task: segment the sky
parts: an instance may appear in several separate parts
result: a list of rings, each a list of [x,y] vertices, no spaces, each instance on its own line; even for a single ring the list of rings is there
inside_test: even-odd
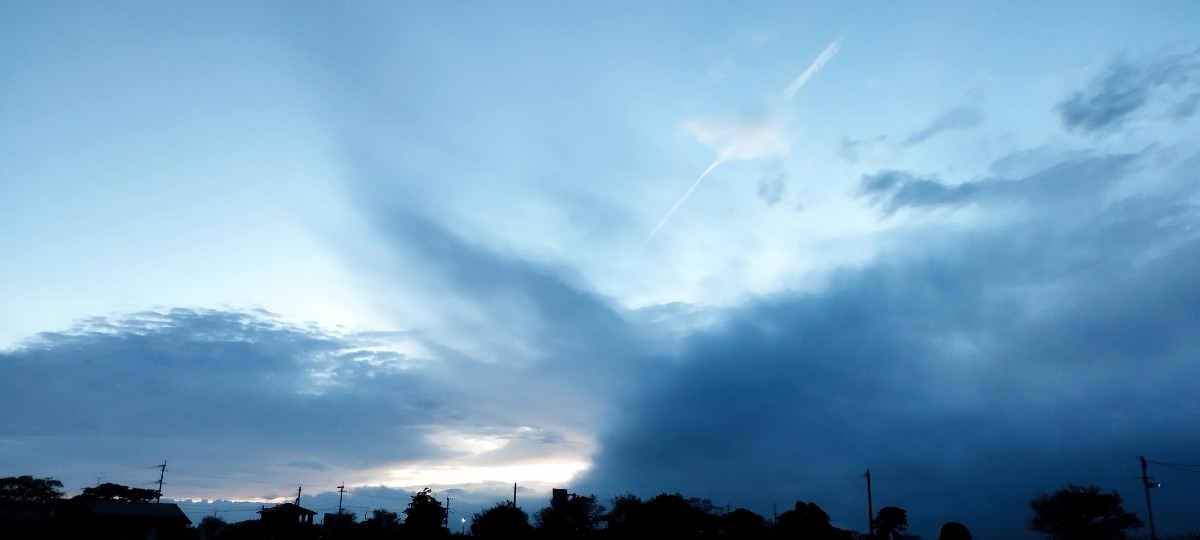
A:
[[[0,461],[2,474],[58,477],[70,494],[102,481],[147,487],[167,462],[163,493],[193,514],[252,520],[259,505],[296,497],[317,511],[333,511],[341,484],[351,511],[404,507],[413,492],[427,486],[450,501],[452,523],[514,495],[530,512],[547,504],[552,486],[598,495],[679,493],[772,516],[800,500],[820,504],[843,529],[866,529],[865,471],[871,470],[874,507],[905,507],[913,533],[932,539],[944,521],[962,521],[977,538],[1028,538],[1029,499],[1072,483],[1119,491],[1128,509],[1146,518],[1138,456],[1149,458],[1158,533],[1200,531],[1194,511],[1200,459],[1200,164],[1200,5],[1193,2],[901,2],[852,4],[796,2],[181,2],[0,2]]]

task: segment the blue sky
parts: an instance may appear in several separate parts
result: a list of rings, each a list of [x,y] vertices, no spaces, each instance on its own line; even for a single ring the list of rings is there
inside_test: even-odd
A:
[[[428,484],[482,509],[519,484],[536,501],[561,484],[599,494],[680,492],[768,514],[772,503],[817,502],[843,527],[861,529],[862,471],[872,469],[878,504],[907,507],[915,533],[932,538],[943,521],[963,521],[981,538],[1022,537],[1029,498],[1071,482],[1118,490],[1140,512],[1137,455],[1169,463],[1197,463],[1196,327],[1200,320],[1200,177],[1200,50],[1195,3],[902,3],[847,5],[799,3],[254,3],[50,3],[0,2],[0,447],[10,474],[55,475],[76,491],[102,477],[137,485],[142,468],[169,460],[169,495],[180,498],[255,500],[355,486],[365,509]],[[1200,530],[1183,505],[1198,486],[1194,474],[1162,468],[1155,513],[1160,531]]]

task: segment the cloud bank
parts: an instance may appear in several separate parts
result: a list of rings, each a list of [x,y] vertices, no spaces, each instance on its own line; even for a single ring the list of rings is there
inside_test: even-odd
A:
[[[1200,322],[1200,230],[1200,207],[1178,201],[1198,195],[1190,176],[1176,176],[1177,195],[1144,194],[1113,199],[1103,195],[1136,171],[1148,156],[1070,157],[1025,178],[979,180],[954,186],[898,170],[865,176],[862,191],[886,212],[978,205],[994,218],[965,229],[927,226],[897,237],[897,246],[865,269],[841,271],[824,292],[757,301],[732,313],[720,329],[691,336],[675,368],[666,372],[604,433],[595,466],[582,484],[596,490],[680,491],[716,501],[753,501],[758,512],[799,499],[817,501],[845,527],[861,529],[862,471],[872,469],[877,504],[907,507],[915,530],[934,531],[941,522],[958,520],[997,538],[1022,537],[1028,498],[1068,482],[1097,484],[1120,490],[1133,505],[1137,455],[1189,456],[1199,440],[1188,426],[1200,419],[1200,402],[1192,388],[1200,367],[1188,358],[1200,343],[1193,330]],[[1185,519],[1182,492],[1155,510]]]
[[[410,486],[431,482],[436,476],[397,475],[403,469],[501,468],[539,460],[578,462],[590,443],[577,427],[579,401],[560,399],[555,412],[532,418],[521,412],[538,404],[508,395],[528,384],[552,393],[555,376],[530,377],[519,368],[502,368],[430,353],[445,348],[415,333],[336,334],[317,328],[284,324],[268,313],[174,309],[87,322],[66,332],[43,334],[21,348],[0,355],[1,385],[7,404],[0,412],[10,466],[30,467],[73,483],[136,463],[157,463],[167,456],[182,480],[171,492],[174,496],[259,498],[275,494],[283,485],[257,491],[254,486],[288,477],[287,484],[355,482]],[[108,465],[70,466],[80,452],[109,457]]]

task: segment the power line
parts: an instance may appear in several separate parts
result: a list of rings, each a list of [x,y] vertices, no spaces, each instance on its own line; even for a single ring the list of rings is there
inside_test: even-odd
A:
[[[1173,463],[1163,462],[1151,460],[1146,460],[1150,463],[1167,466],[1186,467],[1200,468],[1200,464],[1187,464]]]
[[[1150,460],[1145,460],[1149,463],[1176,470],[1200,474],[1200,465],[1178,464],[1161,462]]]

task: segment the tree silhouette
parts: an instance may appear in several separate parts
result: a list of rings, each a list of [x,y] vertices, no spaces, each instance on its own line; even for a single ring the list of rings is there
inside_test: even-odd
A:
[[[906,511],[901,508],[888,506],[880,509],[873,521],[874,528],[879,539],[884,540],[900,540],[902,537],[902,533],[907,527],[907,518]]]
[[[404,524],[407,533],[420,538],[427,538],[445,536],[449,534],[448,529],[443,525],[447,515],[444,507],[432,494],[430,488],[425,488],[413,496],[411,502],[404,511],[405,517]]]
[[[62,482],[53,478],[37,478],[27,475],[0,478],[0,501],[31,502],[45,502],[62,498]]]
[[[640,511],[643,504],[642,500],[634,494],[626,494],[610,498],[611,509],[603,518],[607,526],[607,530],[615,536],[620,537],[630,537],[630,525],[636,525],[637,515]]]
[[[79,500],[106,501],[139,502],[148,502],[159,497],[160,493],[156,490],[143,488],[135,488],[113,483],[104,483],[94,487],[84,488],[81,494],[73,498]]]
[[[370,517],[361,522],[355,529],[354,538],[368,540],[387,540],[400,537],[402,526],[398,513],[381,508],[377,508],[371,511]]]
[[[722,516],[722,526],[727,537],[745,540],[753,540],[766,538],[768,533],[765,517],[744,508],[738,508]]]
[[[473,516],[471,530],[472,535],[487,538],[525,538],[532,534],[533,528],[529,523],[529,517],[527,513],[509,502],[501,502]]]
[[[591,534],[601,524],[605,509],[602,505],[598,505],[595,495],[583,496],[567,493],[563,490],[555,490],[549,506],[539,510],[535,516],[535,521],[539,529],[545,534],[553,538],[560,538],[583,537]]]
[[[971,534],[966,526],[957,522],[947,522],[941,527],[938,540],[972,540]]]
[[[776,526],[777,535],[784,538],[798,538],[820,540],[840,537],[841,531],[831,525],[830,516],[816,504],[797,501],[792,510],[786,511],[778,516]]]
[[[698,507],[680,494],[668,494],[664,493],[651,498],[640,504],[630,516],[626,526],[630,538],[697,538],[712,534],[715,530],[716,517]]]
[[[210,540],[218,537],[228,524],[225,520],[215,515],[212,515],[203,517],[196,528],[199,535],[202,540]]]
[[[1125,530],[1140,528],[1143,523],[1134,513],[1125,511],[1118,492],[1104,493],[1096,486],[1084,487],[1069,484],[1050,495],[1044,493],[1029,502],[1034,514],[1029,524],[1031,530],[1045,534],[1056,540],[1120,540],[1126,538]]]

